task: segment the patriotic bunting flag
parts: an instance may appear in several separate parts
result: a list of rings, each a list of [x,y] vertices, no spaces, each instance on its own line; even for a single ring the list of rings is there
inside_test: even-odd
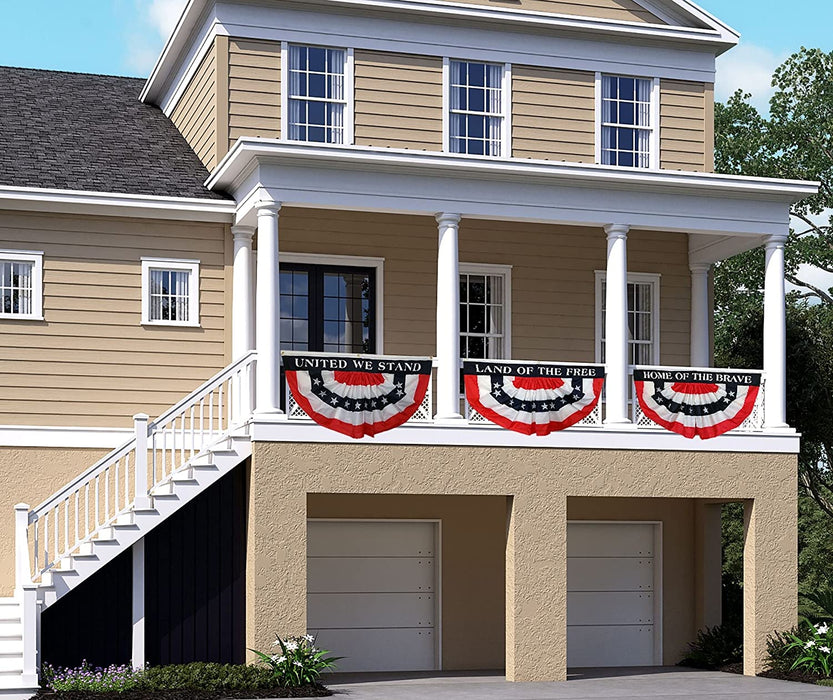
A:
[[[505,428],[528,435],[544,436],[554,431],[565,429],[579,422],[592,412],[599,400],[604,382],[604,367],[594,365],[573,365],[495,361],[466,361],[464,365],[466,399],[471,407],[490,421]]]
[[[402,425],[413,416],[423,402],[429,385],[432,362],[431,358],[411,357],[354,356],[283,352],[286,380],[298,405],[318,424],[357,439],[366,436],[372,436]]]
[[[699,437],[705,439],[716,437],[741,425],[753,411],[760,387],[761,374],[731,370],[721,371],[686,371],[634,369],[634,381],[638,400],[644,414],[654,422],[687,438]]]

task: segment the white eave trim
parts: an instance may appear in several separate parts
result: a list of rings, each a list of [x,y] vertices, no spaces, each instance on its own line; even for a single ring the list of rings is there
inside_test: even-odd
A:
[[[231,221],[236,205],[232,200],[215,200],[196,198],[163,197],[159,196],[28,187],[0,186],[0,209],[24,210],[28,211],[138,217],[227,223]]]
[[[0,425],[0,448],[13,447],[33,447],[63,449],[112,449],[123,444],[134,435],[134,430],[129,428],[79,427],[16,425]]]
[[[481,179],[504,180],[555,180],[620,189],[642,188],[681,191],[702,194],[719,191],[721,195],[734,195],[740,197],[777,199],[789,203],[796,202],[818,192],[818,183],[802,181],[692,172],[634,169],[605,165],[487,157],[358,146],[284,143],[277,139],[242,137],[223,159],[205,183],[208,188],[230,190],[251,170],[258,159],[288,161],[310,166],[318,163],[323,167],[350,169],[355,168],[370,168],[378,170],[413,171],[418,169],[427,174],[433,171],[449,177],[471,175]]]

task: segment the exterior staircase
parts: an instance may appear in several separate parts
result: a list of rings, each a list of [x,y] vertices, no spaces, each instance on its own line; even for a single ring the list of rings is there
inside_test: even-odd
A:
[[[15,596],[0,599],[0,697],[29,698],[38,688],[39,619],[42,610],[56,602],[249,457],[252,453],[248,427],[252,406],[255,355],[251,352],[215,376],[153,422],[145,415],[134,416],[135,436],[31,511],[26,503],[15,506]]]

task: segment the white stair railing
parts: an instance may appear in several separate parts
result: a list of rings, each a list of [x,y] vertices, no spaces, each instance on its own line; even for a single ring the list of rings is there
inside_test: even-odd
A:
[[[147,508],[151,491],[212,444],[226,436],[231,429],[246,422],[251,415],[256,354],[252,352],[230,365],[152,422],[143,414],[134,415],[135,436],[106,456],[30,512],[25,521],[27,530],[22,533],[22,520],[16,539],[16,558],[17,586],[30,583],[55,566],[58,561],[71,554],[101,529],[114,524],[120,516],[133,508]]]

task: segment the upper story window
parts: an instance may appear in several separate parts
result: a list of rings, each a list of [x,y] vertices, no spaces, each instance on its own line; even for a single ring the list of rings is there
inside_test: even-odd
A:
[[[601,75],[600,160],[602,164],[642,168],[654,167],[658,159],[658,148],[655,135],[658,131],[657,118],[655,107],[657,91],[654,80],[650,79]]]
[[[638,273],[629,273],[627,285],[628,333],[628,361],[630,365],[655,365],[659,363],[659,290],[660,276],[656,274]],[[596,294],[597,360],[602,363],[606,361],[605,352],[605,325],[604,321],[606,306],[606,284],[604,272],[596,272]]]
[[[199,261],[192,261],[145,258],[142,262],[142,323],[152,325],[199,326]]]
[[[337,144],[347,143],[346,126],[348,107],[348,84],[347,75],[348,51],[341,49],[290,45],[288,49],[289,56],[288,101],[288,139],[293,140]]]
[[[6,250],[0,250],[0,318],[11,318],[25,320],[42,320],[43,316],[42,271],[43,253],[39,252]]]
[[[511,270],[508,266],[460,264],[460,343],[461,357],[469,359],[505,359],[510,357],[510,340]]]
[[[505,65],[453,60],[449,62],[448,81],[448,150],[453,153],[499,156],[510,150],[505,142],[508,121],[506,117],[508,99],[504,85],[507,72]]]

